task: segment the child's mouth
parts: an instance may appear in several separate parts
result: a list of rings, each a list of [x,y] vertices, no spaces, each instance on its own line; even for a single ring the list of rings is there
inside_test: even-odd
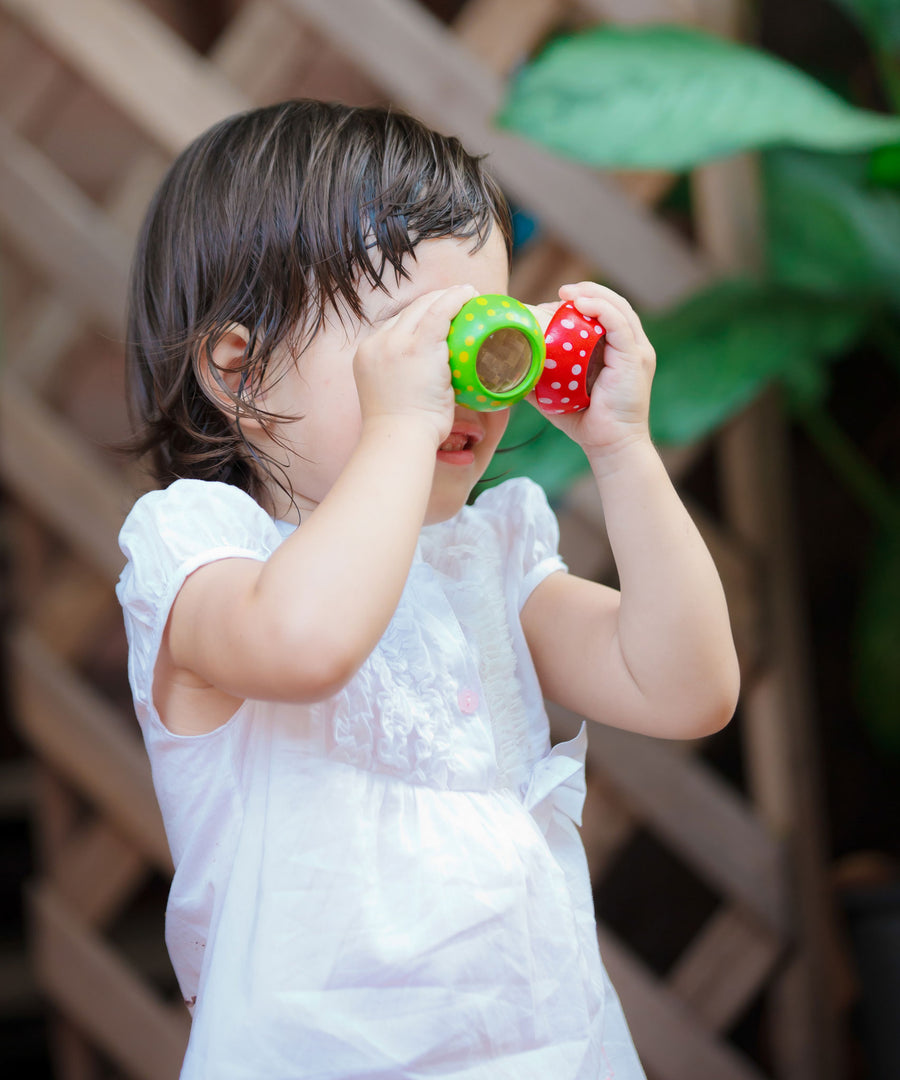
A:
[[[438,448],[439,459],[450,464],[470,464],[475,460],[474,450],[483,437],[483,433],[474,426],[465,426],[457,424],[447,438]]]
[[[451,434],[439,448],[439,452],[457,452],[472,449],[475,443],[474,437],[458,432]]]

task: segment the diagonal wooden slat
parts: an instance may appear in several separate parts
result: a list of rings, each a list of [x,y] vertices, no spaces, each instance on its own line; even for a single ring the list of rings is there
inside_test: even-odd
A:
[[[726,895],[746,907],[767,928],[782,937],[790,931],[789,904],[784,881],[784,850],[734,790],[698,760],[675,752],[663,742],[598,724],[590,726],[588,764],[608,775],[630,806],[698,873]],[[550,713],[555,725],[571,727],[571,723],[559,718],[571,715],[553,706]]]
[[[189,1023],[186,1010],[175,1011],[158,997],[109,946],[66,906],[52,887],[42,886],[33,888],[29,901],[36,972],[41,988],[58,1007],[101,1047],[133,1080],[174,1080],[178,1075],[187,1042]]]
[[[41,153],[5,125],[0,124],[0,231],[76,304],[114,333],[121,333],[132,244],[112,226],[104,213],[94,204]]]
[[[95,926],[101,926],[114,916],[149,875],[150,869],[129,837],[125,836],[107,819],[98,818],[80,827],[53,863],[49,864],[49,876],[69,907],[84,921]]]
[[[553,26],[571,5],[571,0],[518,0],[515,19],[511,21],[508,0],[468,0],[452,25],[457,36],[494,71],[502,75],[508,74],[515,66]]]
[[[543,226],[598,265],[639,303],[659,308],[698,288],[709,277],[709,267],[675,231],[627,199],[613,182],[581,166],[553,156],[534,145],[496,128],[491,120],[502,100],[502,81],[466,50],[449,30],[413,0],[369,0],[365,5],[348,0],[283,0],[353,60],[395,100],[433,126],[458,135],[471,150],[490,154],[490,166],[509,193],[522,205],[536,211]]]
[[[180,151],[192,138],[226,115],[243,110],[248,103],[207,60],[198,55],[145,6],[132,0],[79,0],[78,4],[46,0],[0,0],[0,5],[42,39],[87,80],[113,100],[129,117],[163,148],[174,154]]]
[[[54,656],[29,631],[22,630],[12,640],[13,677],[18,707],[16,718],[21,733],[33,750],[115,823],[154,867],[169,876],[172,872],[172,862],[152,784],[147,757],[139,740],[128,734],[130,728],[114,709]]]
[[[599,945],[608,971],[621,999],[631,1031],[649,1073],[670,1080],[765,1080],[764,1076],[754,1064],[716,1036],[619,942],[617,938],[601,927],[598,931]]]
[[[56,531],[61,533],[83,557],[108,580],[115,580],[125,562],[116,542],[118,531],[133,500],[132,486],[104,464],[85,442],[31,393],[10,372],[0,382],[0,477],[8,488]]]
[[[621,24],[688,22],[700,22],[709,7],[715,5],[719,0],[713,0],[712,5],[706,0],[575,0],[575,6],[600,21],[610,21]]]
[[[668,987],[712,1030],[725,1031],[735,1022],[766,981],[784,950],[784,943],[764,928],[744,910],[736,906],[728,906],[717,911],[687,947],[667,980]]]

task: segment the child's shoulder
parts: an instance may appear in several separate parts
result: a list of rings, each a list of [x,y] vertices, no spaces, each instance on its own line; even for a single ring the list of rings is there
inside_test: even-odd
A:
[[[190,528],[196,527],[198,521],[223,522],[233,519],[263,521],[271,524],[272,520],[247,492],[227,483],[194,479],[178,479],[166,487],[149,491],[140,496],[133,505],[122,527],[123,535],[153,523],[167,523],[176,527],[181,523]]]
[[[125,521],[119,535],[119,545],[129,564],[142,564],[162,570],[167,565],[180,564],[212,551],[267,557],[281,541],[281,535],[274,521],[247,492],[226,483],[193,479],[178,479],[166,488],[147,492],[136,501]]]
[[[220,510],[227,507],[249,512],[251,506],[263,511],[247,492],[230,484],[217,481],[184,478],[176,480],[164,488],[153,489],[142,494],[134,503],[126,521],[138,517],[163,513],[176,514],[189,514]]]

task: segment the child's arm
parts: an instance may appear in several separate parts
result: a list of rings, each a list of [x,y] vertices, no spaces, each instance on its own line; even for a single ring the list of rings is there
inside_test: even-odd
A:
[[[593,388],[589,410],[552,420],[583,446],[597,482],[621,585],[618,591],[562,573],[551,575],[534,590],[522,610],[522,622],[545,696],[591,719],[623,728],[669,738],[695,737],[721,728],[732,714],[738,697],[738,669],[723,590],[712,559],[672,485],[649,436],[648,410],[655,355],[635,313],[623,299],[600,285],[585,282],[560,289],[561,299],[573,301],[583,314],[597,317],[607,329],[604,366]]]
[[[388,625],[403,590],[430,496],[437,448],[450,432],[455,408],[445,345],[450,319],[476,290],[464,285],[419,297],[378,331],[366,336],[357,351],[354,368],[362,415],[360,440],[328,495],[265,563],[241,559],[224,560],[203,566],[187,579],[173,604],[162,661],[235,698],[301,701],[319,700],[340,688],[366,659]]]

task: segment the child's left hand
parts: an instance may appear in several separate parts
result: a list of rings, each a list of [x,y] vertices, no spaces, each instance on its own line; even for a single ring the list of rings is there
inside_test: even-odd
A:
[[[558,293],[562,302],[571,301],[582,314],[597,318],[606,330],[603,346],[603,365],[592,389],[590,407],[584,411],[560,415],[548,415],[549,420],[582,446],[588,456],[594,458],[613,453],[637,438],[649,438],[649,403],[656,356],[637,315],[625,299],[607,287],[591,282],[563,285]],[[539,313],[550,318],[559,305],[551,303],[538,306]],[[536,406],[533,393],[528,399]]]

